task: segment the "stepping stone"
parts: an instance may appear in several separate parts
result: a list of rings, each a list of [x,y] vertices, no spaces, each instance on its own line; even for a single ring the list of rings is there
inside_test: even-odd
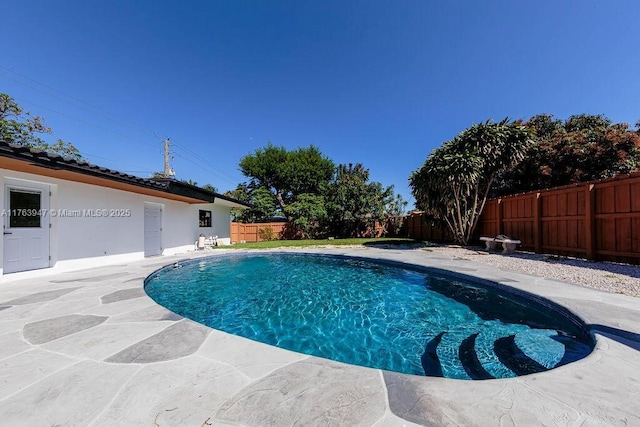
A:
[[[45,302],[51,301],[56,299],[75,290],[80,289],[80,287],[76,287],[72,288],[68,288],[46,291],[33,294],[22,297],[15,299],[2,303],[3,306],[7,306],[22,305]]]
[[[51,280],[50,283],[59,283],[82,282],[95,282],[106,281],[106,280],[118,278],[126,276],[131,273],[124,272],[120,273],[111,273],[103,275],[86,277],[82,278],[75,279]]]
[[[99,325],[106,321],[109,317],[88,315],[78,315],[74,314],[72,315],[64,316],[30,323],[25,325],[23,329],[23,334],[26,340],[35,345],[46,343]]]
[[[384,416],[386,407],[386,393],[378,371],[371,369],[363,369],[322,359],[312,357],[283,367],[245,387],[228,400],[211,418],[211,425],[244,425],[267,426],[280,425],[321,426],[373,426]]]
[[[105,295],[101,298],[101,303],[106,304],[142,297],[147,295],[142,288],[131,288],[133,289],[128,289],[116,291],[112,293]]]
[[[105,361],[115,363],[151,363],[171,360],[187,356],[196,352],[210,333],[211,329],[205,326],[187,320],[183,320],[146,339],[139,342],[106,359]]]

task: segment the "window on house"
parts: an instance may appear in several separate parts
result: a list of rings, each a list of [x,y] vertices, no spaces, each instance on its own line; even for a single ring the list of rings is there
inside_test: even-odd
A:
[[[202,227],[212,227],[212,218],[211,211],[203,210],[199,210],[199,226]]]
[[[23,190],[13,189],[9,189],[9,201],[10,211],[9,226],[12,228],[34,228],[41,227],[41,193]]]

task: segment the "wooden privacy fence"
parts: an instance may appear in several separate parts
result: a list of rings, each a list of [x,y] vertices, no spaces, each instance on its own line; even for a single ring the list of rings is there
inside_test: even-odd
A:
[[[288,228],[288,222],[256,223],[243,223],[231,222],[231,243],[250,242],[256,242],[265,240],[260,237],[259,229],[272,229],[273,235],[276,239],[290,239],[295,237],[295,230]],[[389,236],[406,236],[406,220],[402,225],[397,235],[394,232],[393,219],[389,219],[386,225],[376,222],[373,234],[370,228],[366,230],[364,234],[368,236],[372,235],[376,237]]]
[[[419,240],[424,240],[432,242],[445,243],[453,241],[452,237],[446,225],[441,224],[430,219],[422,213],[414,213],[409,215],[405,218],[405,222],[407,233],[407,237]]]
[[[523,249],[543,253],[580,257],[595,260],[604,260],[640,264],[640,173],[584,183],[488,200],[479,222],[475,240],[482,236],[492,236],[504,234],[521,239]],[[433,238],[425,237],[425,232],[417,233],[416,218],[409,222],[409,236],[434,241],[451,241],[447,238],[437,239],[445,233],[441,230],[430,230],[427,224],[426,236],[430,234]]]
[[[274,238],[282,238],[287,226],[287,222],[257,223],[251,223],[249,224],[233,222],[231,224],[231,243],[252,242],[256,242],[263,241],[259,234],[259,229],[272,229]]]

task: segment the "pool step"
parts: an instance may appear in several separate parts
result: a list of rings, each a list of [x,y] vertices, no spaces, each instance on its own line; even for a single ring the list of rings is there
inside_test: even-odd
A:
[[[484,345],[480,344],[480,349],[483,356],[479,356],[477,340],[480,332],[473,333],[461,341],[454,335],[444,335],[448,333],[444,330],[427,342],[424,352],[421,357],[422,366],[426,376],[444,377],[443,368],[438,352],[438,348],[444,339],[445,343],[439,353],[449,352],[452,347],[457,349],[457,358],[448,359],[447,366],[455,372],[462,368],[469,378],[475,380],[494,379],[500,370],[506,369],[518,376],[546,371],[551,368],[540,363],[525,353],[516,342],[516,335],[511,335],[499,338],[494,341],[484,341]],[[565,345],[566,350],[567,340],[557,335],[550,338]],[[559,366],[567,362],[564,359],[553,366]],[[503,366],[496,371],[496,366]]]
[[[584,354],[591,352],[588,346],[573,339],[558,331],[557,335],[550,337],[552,339],[564,345],[564,351],[565,349],[562,359],[554,366],[557,367],[562,366],[580,359],[584,357]]]
[[[484,368],[478,357],[475,347],[476,338],[480,333],[474,333],[463,340],[458,350],[458,356],[466,373],[471,379],[476,380],[493,379],[496,378]]]
[[[519,376],[540,372],[548,370],[547,368],[528,356],[519,348],[515,342],[515,335],[511,335],[497,339],[494,343],[494,352],[502,363],[509,369]]]
[[[437,336],[432,339],[426,344],[425,351],[421,357],[422,366],[424,370],[426,376],[443,377],[442,365],[439,358],[437,354],[437,348],[441,341],[443,336],[447,332],[443,331],[438,334]]]

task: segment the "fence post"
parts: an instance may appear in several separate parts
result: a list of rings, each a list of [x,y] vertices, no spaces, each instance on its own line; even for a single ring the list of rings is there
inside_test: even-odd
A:
[[[537,192],[535,196],[534,203],[534,253],[542,253],[542,231],[541,210],[541,206],[542,202],[541,193]]]
[[[497,212],[498,230],[498,234],[503,234],[504,229],[503,224],[503,211],[502,198],[497,199]]]
[[[584,187],[586,192],[585,196],[586,210],[585,229],[586,251],[586,258],[590,260],[596,260],[595,229],[595,197],[594,184],[590,184]]]

